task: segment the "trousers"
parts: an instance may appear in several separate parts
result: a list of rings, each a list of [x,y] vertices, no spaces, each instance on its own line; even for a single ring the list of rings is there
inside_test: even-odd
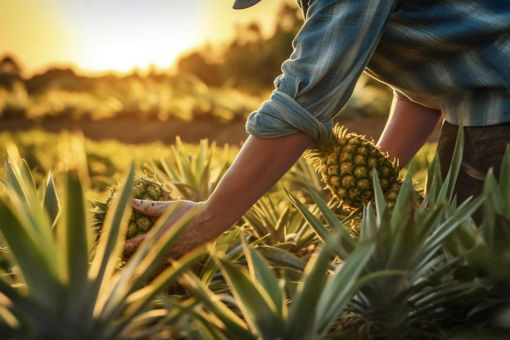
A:
[[[464,139],[463,158],[458,178],[455,187],[455,191],[459,204],[471,196],[477,196],[483,192],[484,179],[488,171],[492,168],[496,176],[499,176],[501,164],[507,147],[510,143],[510,123],[505,124],[479,127],[463,127],[464,131]],[[459,127],[445,121],[441,128],[440,136],[438,141],[437,150],[441,167],[441,174],[444,180],[448,172],[451,163],[458,131]]]

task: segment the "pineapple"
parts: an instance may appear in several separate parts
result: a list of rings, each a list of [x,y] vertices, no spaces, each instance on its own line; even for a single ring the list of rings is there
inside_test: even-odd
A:
[[[171,189],[165,185],[154,179],[149,178],[145,176],[141,176],[134,179],[133,194],[134,199],[141,199],[157,201],[167,201],[177,199],[173,195]],[[130,239],[139,235],[147,233],[152,227],[156,221],[157,217],[148,216],[144,215],[137,211],[133,211],[130,218],[126,239]],[[118,187],[113,185],[110,189],[110,195],[105,203],[99,202],[95,202],[95,204],[98,208],[95,213],[96,221],[97,221],[96,226],[101,229],[102,222],[106,211],[109,206],[111,201],[118,191]]]
[[[393,209],[395,206],[400,189],[402,185],[402,181],[400,180],[396,180],[385,193],[385,199],[387,203],[387,205],[389,209]]]
[[[392,160],[375,145],[373,141],[361,135],[349,133],[345,128],[335,125],[330,141],[320,148],[308,151],[305,156],[316,168],[322,177],[322,181],[335,197],[343,201],[344,205],[349,208],[356,209],[373,199],[372,169],[376,169],[380,178],[382,188],[385,193],[391,190],[399,190],[395,185],[398,179],[398,165],[396,160]]]

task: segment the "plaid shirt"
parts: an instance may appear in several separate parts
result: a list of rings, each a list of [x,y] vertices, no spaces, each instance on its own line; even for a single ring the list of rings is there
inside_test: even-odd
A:
[[[283,73],[275,81],[275,89],[270,99],[249,116],[246,127],[248,133],[267,138],[282,136],[302,131],[319,141],[325,140],[330,132],[332,119],[347,102],[361,73],[365,72],[392,87],[396,96],[403,97],[427,107],[441,110],[446,120],[452,124],[468,126],[485,126],[510,122],[510,0],[310,0],[305,16],[305,23],[293,42],[294,50],[290,57],[282,66]]]

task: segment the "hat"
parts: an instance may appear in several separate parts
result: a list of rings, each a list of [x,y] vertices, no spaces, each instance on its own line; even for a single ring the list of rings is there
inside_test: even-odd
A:
[[[250,7],[256,4],[262,0],[235,0],[233,7],[235,9],[245,9]]]

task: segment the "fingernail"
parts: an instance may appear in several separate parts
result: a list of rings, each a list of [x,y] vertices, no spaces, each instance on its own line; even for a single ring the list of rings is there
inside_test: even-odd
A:
[[[138,206],[143,205],[144,201],[139,199],[133,199],[132,202],[132,204]]]

